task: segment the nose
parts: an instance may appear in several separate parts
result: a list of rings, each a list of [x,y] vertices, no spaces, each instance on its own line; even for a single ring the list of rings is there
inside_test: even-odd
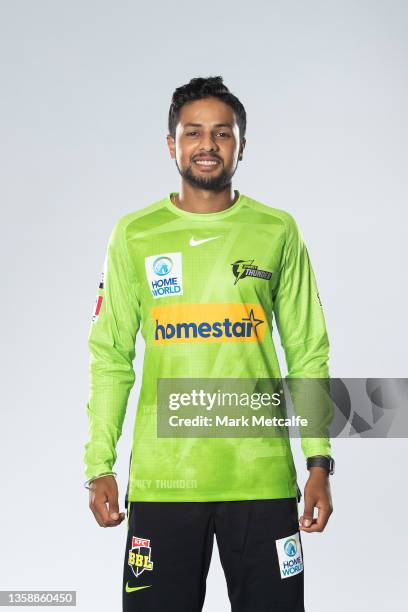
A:
[[[213,151],[218,150],[218,146],[211,132],[204,132],[201,139],[200,148],[206,151]]]

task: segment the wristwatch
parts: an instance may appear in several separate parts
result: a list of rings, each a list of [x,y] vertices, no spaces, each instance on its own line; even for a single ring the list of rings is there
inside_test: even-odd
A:
[[[332,456],[315,455],[317,456],[307,457],[307,467],[308,471],[311,467],[322,467],[326,469],[330,475],[334,474],[335,466],[335,462]]]

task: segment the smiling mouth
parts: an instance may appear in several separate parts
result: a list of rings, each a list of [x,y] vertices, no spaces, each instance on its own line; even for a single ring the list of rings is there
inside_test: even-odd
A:
[[[214,168],[219,165],[220,162],[218,160],[196,159],[198,160],[194,160],[194,163],[201,168],[211,169]]]

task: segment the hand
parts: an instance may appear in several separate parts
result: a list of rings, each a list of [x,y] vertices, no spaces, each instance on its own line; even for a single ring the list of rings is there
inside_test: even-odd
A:
[[[107,475],[96,479],[89,484],[89,506],[93,513],[98,524],[102,527],[111,527],[119,525],[125,519],[125,512],[119,512],[118,497],[118,489],[115,477],[111,475]]]
[[[304,490],[304,511],[299,520],[300,529],[307,532],[322,532],[326,525],[333,510],[330,488],[329,477],[326,469],[321,467],[311,467],[310,474]],[[318,516],[315,520],[313,517],[314,507],[318,507]]]

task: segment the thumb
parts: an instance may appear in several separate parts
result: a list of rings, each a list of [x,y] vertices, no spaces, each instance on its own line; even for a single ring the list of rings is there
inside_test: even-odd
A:
[[[118,496],[114,494],[110,494],[109,496],[108,494],[108,501],[109,513],[111,517],[111,518],[115,520],[119,518],[119,513]]]
[[[307,497],[305,500],[304,513],[303,511],[302,522],[303,526],[308,527],[312,524],[314,508],[313,502],[309,499]]]

